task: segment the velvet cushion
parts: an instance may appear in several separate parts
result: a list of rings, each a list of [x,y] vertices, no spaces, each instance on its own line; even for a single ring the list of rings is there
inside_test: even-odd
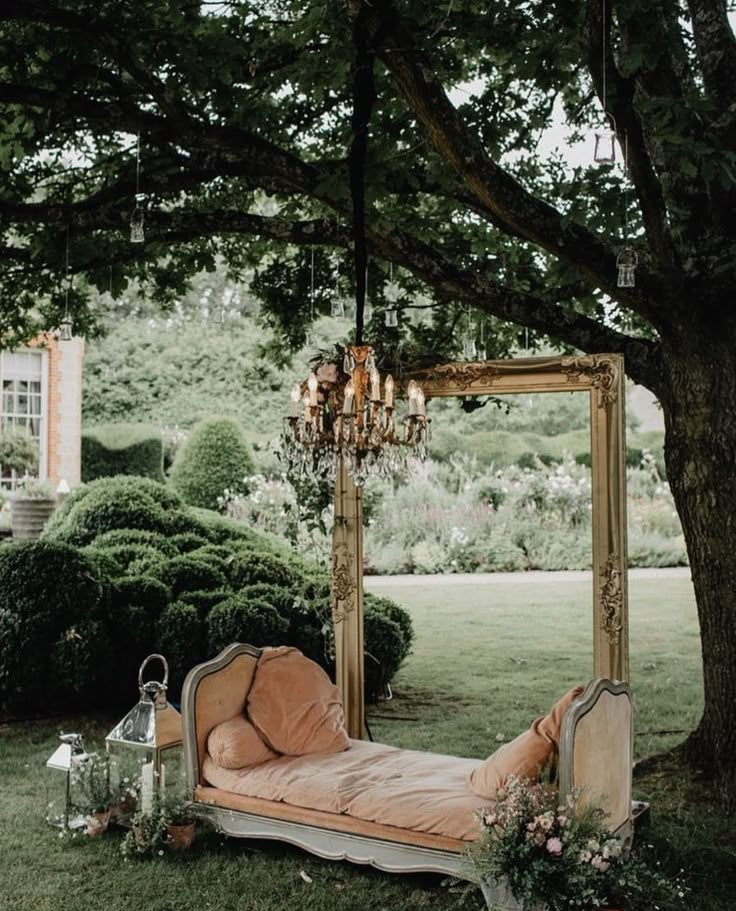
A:
[[[225,769],[238,769],[261,764],[278,756],[261,738],[252,723],[241,714],[215,726],[210,733],[207,742],[208,753],[217,765]]]
[[[296,756],[320,752],[339,752],[348,748],[351,743],[344,727],[343,711],[337,689],[322,668],[292,647],[263,648],[247,700],[248,715],[261,736],[270,747],[280,753]]]
[[[564,714],[569,706],[583,691],[583,686],[576,686],[555,703],[549,713],[536,719],[529,729],[507,744],[503,745],[468,775],[467,782],[475,794],[492,800],[511,774],[519,778],[536,778],[540,769],[548,764],[554,757],[559,747],[560,730]]]

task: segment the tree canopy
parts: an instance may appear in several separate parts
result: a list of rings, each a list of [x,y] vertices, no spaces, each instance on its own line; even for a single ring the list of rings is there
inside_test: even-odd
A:
[[[694,72],[698,42],[674,3],[617,3],[602,24],[603,4],[466,2],[438,5],[373,3],[366,23],[378,61],[368,169],[369,294],[380,309],[390,262],[405,293],[398,309],[434,306],[433,326],[418,332],[417,345],[445,351],[463,305],[586,350],[624,350],[631,373],[646,382],[651,337],[660,329],[664,290],[687,259],[695,270],[710,262],[702,220],[728,210],[707,193],[709,213],[691,211],[692,181],[731,194],[735,168],[717,99],[705,96],[703,76]],[[350,286],[351,215],[346,155],[351,129],[351,11],[343,2],[115,2],[7,0],[0,14],[0,100],[5,116],[0,138],[3,311],[4,335],[58,324],[66,294],[65,247],[69,236],[72,278],[70,306],[78,328],[92,330],[100,306],[90,287],[119,293],[130,278],[140,279],[165,306],[181,295],[190,276],[223,255],[234,276],[256,267],[255,292],[291,340],[299,341],[309,312],[309,254],[293,248],[316,245],[317,305],[325,305],[338,271],[346,293]],[[606,125],[601,105],[604,30],[607,34],[607,106],[628,146],[628,180],[623,167],[569,166],[559,154],[538,154],[540,138],[563,119],[571,143]],[[632,241],[640,260],[635,289],[617,288],[616,256],[622,245],[626,204]],[[136,136],[140,137],[140,188],[144,195],[146,243],[130,244],[128,223],[136,200]],[[489,327],[497,342],[490,353],[505,354],[514,338],[494,320]],[[721,85],[725,60],[704,84]]]

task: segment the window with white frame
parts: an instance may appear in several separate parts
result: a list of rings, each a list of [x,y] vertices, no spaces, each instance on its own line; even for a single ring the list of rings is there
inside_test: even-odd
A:
[[[26,433],[35,439],[39,447],[39,461],[41,477],[45,476],[46,400],[44,385],[44,352],[31,350],[20,350],[12,352],[0,352],[0,385],[2,397],[0,403],[0,432],[4,434]],[[15,472],[7,466],[0,466],[0,486],[12,489],[17,479]]]

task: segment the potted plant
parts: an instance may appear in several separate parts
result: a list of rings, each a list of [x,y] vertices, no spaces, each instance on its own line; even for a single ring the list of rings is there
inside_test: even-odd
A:
[[[192,813],[190,802],[180,797],[173,796],[166,799],[164,807],[164,812],[166,823],[166,843],[173,850],[180,851],[190,848],[195,834],[196,820]]]
[[[86,817],[86,831],[89,836],[98,836],[106,831],[110,820],[113,797],[110,786],[109,766],[106,758],[92,752],[85,761],[78,764],[74,774],[74,781],[77,809]]]
[[[126,860],[135,857],[163,855],[167,842],[167,818],[160,799],[154,795],[153,806],[147,811],[140,809],[133,816],[131,829],[125,836],[121,845],[121,851]]]
[[[34,539],[39,537],[44,527],[56,508],[56,494],[50,482],[41,482],[37,479],[25,477],[11,494],[11,508],[13,537],[17,539]]]
[[[606,815],[597,804],[582,801],[577,793],[569,796],[562,807],[556,787],[511,776],[494,804],[480,813],[481,836],[467,851],[474,876],[480,883],[489,908],[500,911],[564,911],[571,909],[650,909],[660,904],[672,907],[685,896],[686,888],[677,880],[670,880],[645,863],[642,857],[626,851],[605,826]]]

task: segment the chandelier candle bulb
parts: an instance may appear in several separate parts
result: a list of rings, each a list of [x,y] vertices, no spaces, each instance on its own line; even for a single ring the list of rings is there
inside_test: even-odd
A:
[[[310,403],[309,395],[305,393],[303,400],[304,412],[304,420],[306,424],[311,424],[312,418]]]
[[[385,384],[385,407],[389,409],[393,408],[394,388],[394,382],[393,378],[390,374],[386,377]]]
[[[380,401],[380,374],[375,366],[370,369],[371,393],[371,399],[375,402]]]
[[[353,404],[355,392],[355,387],[353,382],[351,379],[345,387],[345,396],[344,401],[343,414],[350,416],[353,414]]]
[[[301,390],[299,384],[295,383],[292,388],[291,393],[291,418],[298,418],[299,403],[301,399]]]
[[[421,387],[418,387],[417,392],[416,398],[417,406],[417,411],[418,415],[423,417],[426,416],[425,407],[425,396]]]
[[[313,406],[317,406],[317,397],[318,381],[315,373],[311,372],[308,378],[309,403]]]
[[[414,379],[408,384],[409,412],[410,416],[417,414],[417,405],[418,387]]]

